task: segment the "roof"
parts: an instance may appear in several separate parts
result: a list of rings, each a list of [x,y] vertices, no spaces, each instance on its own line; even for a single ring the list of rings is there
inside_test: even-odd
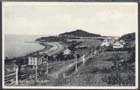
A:
[[[122,42],[118,41],[117,41],[112,45],[124,45]]]
[[[122,44],[126,44],[125,41],[121,39],[120,41]]]
[[[44,56],[44,54],[33,54],[28,57],[35,57],[39,58]]]
[[[67,49],[66,49],[62,52],[65,54],[70,54],[71,52],[71,50]]]

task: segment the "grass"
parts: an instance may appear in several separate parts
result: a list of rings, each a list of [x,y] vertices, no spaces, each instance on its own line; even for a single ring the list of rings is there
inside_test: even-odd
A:
[[[126,86],[134,86],[135,84],[135,66],[134,62],[131,62],[130,64],[129,59],[131,59],[130,55],[129,54],[131,53],[127,53],[127,56],[126,53],[122,55],[119,55],[120,53],[117,54],[114,54],[113,60],[112,60],[115,64],[112,68],[111,66],[110,72],[109,74],[104,76],[102,80],[110,85]],[[119,62],[120,59],[124,59],[124,60],[123,62]]]
[[[118,67],[117,66],[113,64],[113,59],[118,57],[115,56],[119,56],[118,59],[129,59],[129,57],[125,57],[129,55],[129,53],[121,51],[122,52],[105,52],[101,54],[100,55],[90,59],[89,62],[86,63],[85,66],[79,69],[76,75],[70,77],[66,79],[66,83],[61,84],[63,85],[80,86],[133,86],[135,83],[135,76],[134,67],[135,67],[133,63],[123,63],[122,66]],[[116,59],[115,61],[117,61]],[[109,59],[111,60],[108,60]]]

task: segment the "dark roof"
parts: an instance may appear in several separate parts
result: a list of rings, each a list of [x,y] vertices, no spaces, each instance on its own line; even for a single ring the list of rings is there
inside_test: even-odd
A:
[[[44,54],[33,54],[28,57],[35,57],[39,58],[44,56]]]

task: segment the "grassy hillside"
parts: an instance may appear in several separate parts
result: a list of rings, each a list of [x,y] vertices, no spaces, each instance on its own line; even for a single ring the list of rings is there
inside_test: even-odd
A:
[[[80,37],[99,37],[102,35],[90,33],[82,30],[77,29],[79,30],[76,30],[71,32],[67,32],[60,34],[58,35],[60,36],[51,36],[45,37],[41,37],[35,40],[37,41],[41,41],[44,42],[42,41],[48,42],[52,42],[59,41],[66,42],[67,39],[80,39]]]
[[[58,36],[69,36],[82,37],[100,37],[102,35],[96,34],[91,33],[78,29],[77,30],[70,32],[63,33]]]
[[[126,43],[128,48],[129,47],[135,47],[135,33],[129,33],[124,35],[120,38],[120,39],[124,40]]]
[[[127,42],[132,41],[136,40],[135,39],[135,33],[129,33],[124,35],[119,39],[122,39]]]
[[[61,41],[65,42],[66,40],[66,38],[55,36],[49,36],[47,37],[41,37],[37,39],[36,40],[36,41],[40,41],[45,42],[43,41],[48,42],[57,42]]]

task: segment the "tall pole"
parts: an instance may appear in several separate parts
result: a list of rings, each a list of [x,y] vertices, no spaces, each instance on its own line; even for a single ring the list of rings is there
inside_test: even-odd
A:
[[[82,58],[83,62],[83,66],[85,63],[85,55],[83,55]]]
[[[37,80],[37,58],[36,60],[36,82]]]
[[[77,55],[75,55],[76,61],[75,67],[75,71],[77,71]]]
[[[16,85],[18,85],[18,66],[16,69]]]
[[[47,75],[48,73],[48,56],[47,58]]]
[[[93,49],[91,47],[91,57],[93,54]]]

